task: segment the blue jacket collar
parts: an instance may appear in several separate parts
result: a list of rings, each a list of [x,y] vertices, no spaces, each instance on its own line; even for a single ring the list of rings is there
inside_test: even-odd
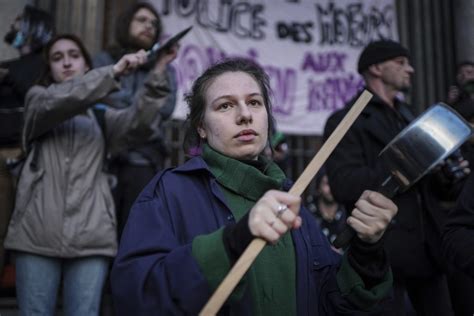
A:
[[[174,172],[183,172],[183,173],[199,171],[200,170],[204,170],[210,173],[211,173],[208,167],[208,166],[201,156],[195,156],[187,161],[187,162],[179,166],[174,169]]]

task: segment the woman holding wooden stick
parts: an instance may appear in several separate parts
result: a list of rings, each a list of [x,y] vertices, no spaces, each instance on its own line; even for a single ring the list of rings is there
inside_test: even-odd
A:
[[[112,272],[112,289],[117,315],[194,315],[198,313],[252,239],[258,237],[269,242],[219,312],[226,315],[333,315],[374,309],[379,301],[387,296],[392,284],[391,273],[383,248],[383,233],[397,211],[396,206],[381,194],[369,191],[363,193],[347,222],[358,234],[343,258],[333,251],[309,212],[301,204],[300,197],[287,193],[290,184],[281,170],[271,161],[264,158],[262,153],[267,145],[273,121],[267,76],[259,66],[244,59],[232,59],[210,67],[195,81],[191,93],[185,98],[190,106],[189,125],[185,146],[198,146],[202,148],[202,154],[191,159],[183,165],[160,173],[147,186],[133,206]]]

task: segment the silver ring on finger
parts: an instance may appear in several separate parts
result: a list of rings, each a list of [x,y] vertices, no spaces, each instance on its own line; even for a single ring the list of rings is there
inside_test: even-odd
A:
[[[284,204],[280,204],[278,207],[276,214],[276,217],[279,218],[283,215],[282,214],[288,210],[288,206]]]

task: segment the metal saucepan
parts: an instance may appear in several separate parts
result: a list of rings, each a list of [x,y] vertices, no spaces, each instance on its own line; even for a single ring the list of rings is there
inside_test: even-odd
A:
[[[381,192],[390,198],[398,191],[405,191],[456,150],[472,135],[472,128],[458,113],[448,106],[441,103],[432,106],[423,113],[408,126],[404,129],[383,149],[379,155],[379,159],[383,159],[386,163],[390,171],[391,176],[385,180],[381,187]],[[398,188],[387,184],[395,179]],[[386,187],[392,187],[396,191],[385,190]]]
[[[441,102],[430,107],[398,134],[379,154],[379,159],[383,159],[386,163],[391,175],[382,183],[378,191],[391,199],[398,192],[402,192],[406,190],[461,146],[472,135],[472,128],[458,113],[448,106]],[[345,246],[355,233],[348,225],[334,242],[334,246],[339,248]]]

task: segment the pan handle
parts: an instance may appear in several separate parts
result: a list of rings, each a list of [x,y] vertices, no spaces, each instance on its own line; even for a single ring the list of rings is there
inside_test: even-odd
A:
[[[377,191],[385,196],[390,199],[393,198],[399,189],[399,185],[392,175],[391,175],[385,179],[380,186]],[[337,237],[333,242],[333,246],[336,248],[343,248],[347,246],[354,237],[356,233],[353,228],[348,225],[346,225],[344,229]]]
[[[343,231],[339,234],[333,242],[333,246],[336,248],[342,248],[346,247],[355,236],[356,234],[355,230],[350,226],[346,224],[346,225]]]
[[[377,192],[381,193],[382,194],[386,197],[390,199],[392,199],[397,193],[399,189],[399,185],[398,183],[392,175],[390,175],[384,180],[377,190]]]

